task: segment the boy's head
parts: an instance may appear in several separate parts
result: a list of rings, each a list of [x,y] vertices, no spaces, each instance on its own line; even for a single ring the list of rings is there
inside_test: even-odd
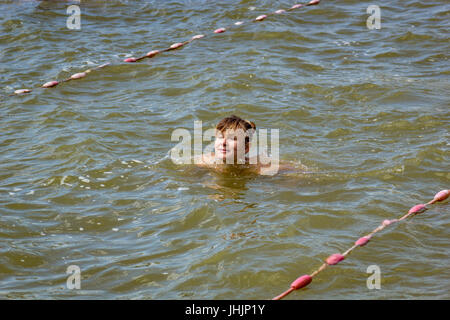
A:
[[[245,159],[245,155],[249,150],[249,144],[251,136],[257,128],[252,121],[245,120],[237,116],[233,115],[221,120],[216,126],[215,154],[216,158],[226,162],[227,163],[242,163],[242,159]]]

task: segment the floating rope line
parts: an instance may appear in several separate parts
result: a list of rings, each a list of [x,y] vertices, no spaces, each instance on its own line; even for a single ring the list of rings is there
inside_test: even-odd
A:
[[[382,230],[386,227],[395,222],[399,222],[409,217],[423,212],[427,210],[427,206],[444,200],[448,198],[450,194],[450,190],[442,190],[436,194],[432,200],[425,204],[419,204],[412,207],[404,216],[399,219],[388,220],[384,220],[381,225],[365,236],[358,239],[348,250],[341,254],[337,253],[330,255],[320,267],[310,275],[303,275],[298,278],[292,283],[290,288],[281,294],[273,298],[272,300],[280,300],[292,292],[307,286],[317,274],[324,270],[328,266],[337,264],[346,258],[349,253],[357,247],[362,247],[368,243],[374,234]]]
[[[133,63],[137,62],[146,58],[152,58],[157,55],[161,53],[178,49],[186,45],[195,40],[197,40],[206,37],[202,34],[199,34],[186,41],[172,44],[169,48],[164,49],[160,50],[153,50],[142,56],[137,58],[132,57],[124,59],[123,62],[129,63]],[[82,72],[73,74],[69,78],[59,81],[54,80],[35,87],[37,89],[42,88],[46,89],[55,87],[61,83],[79,79],[84,78],[89,73],[96,70],[101,69],[111,64],[109,62],[93,68],[86,70]],[[278,10],[272,13],[260,15],[249,22],[257,22],[262,21],[268,17],[272,15],[277,15],[289,12],[293,10],[308,6],[320,4],[320,0],[312,0],[305,4],[295,4],[290,8],[285,10],[283,9]],[[8,95],[10,96],[31,93],[33,89],[18,89],[13,92],[15,93]],[[218,34],[226,32],[229,28],[222,27],[217,29],[212,33]],[[239,26],[245,23],[243,21],[234,22],[234,26]]]

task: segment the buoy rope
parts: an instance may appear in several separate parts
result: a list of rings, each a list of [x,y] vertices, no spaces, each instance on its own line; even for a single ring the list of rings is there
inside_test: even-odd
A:
[[[185,46],[193,41],[201,39],[205,37],[204,33],[191,37],[188,41],[174,43],[168,48],[160,50],[153,50],[144,55],[137,58],[132,57],[124,59],[123,62],[128,63],[134,63],[147,58],[152,58],[161,53],[178,49]],[[55,87],[61,83],[79,79],[86,77],[88,73],[106,67],[112,63],[108,62],[94,68],[86,70],[82,72],[76,73],[65,79],[60,81],[55,80],[49,81],[41,85],[34,87],[35,89],[42,88],[46,89]],[[260,15],[249,22],[259,22],[264,20],[271,15],[279,15],[300,8],[319,4],[321,0],[312,0],[305,4],[294,4],[291,8],[284,10],[283,8],[267,14]],[[244,21],[237,21],[232,26],[219,28],[213,31],[214,34],[219,34],[224,32],[233,27],[239,26],[245,23]],[[13,92],[15,93],[8,95],[10,96],[31,93],[34,89],[18,89]]]
[[[309,275],[302,275],[293,282],[288,290],[273,298],[272,300],[280,300],[294,291],[305,287],[312,282],[313,278],[330,265],[335,265],[345,259],[347,255],[357,247],[361,247],[367,244],[373,236],[376,233],[381,231],[388,226],[394,223],[399,222],[411,216],[422,213],[428,209],[428,206],[438,202],[443,201],[448,198],[450,194],[450,190],[442,190],[436,194],[432,200],[425,204],[419,204],[414,206],[403,216],[399,219],[385,220],[376,228],[371,232],[357,240],[352,247],[351,247],[342,254],[336,253],[329,256],[319,268]]]

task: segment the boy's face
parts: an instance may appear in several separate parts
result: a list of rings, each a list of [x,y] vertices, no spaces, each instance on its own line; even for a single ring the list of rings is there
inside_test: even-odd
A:
[[[236,164],[238,159],[243,158],[248,151],[248,147],[245,142],[246,133],[241,129],[235,130],[229,129],[223,132],[216,130],[215,147],[215,155],[216,159],[223,161],[225,163],[232,164]]]

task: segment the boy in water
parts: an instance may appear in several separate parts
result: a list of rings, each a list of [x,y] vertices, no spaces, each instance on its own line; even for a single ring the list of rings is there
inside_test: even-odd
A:
[[[261,154],[252,156],[249,154],[251,138],[256,129],[255,123],[246,120],[234,115],[221,120],[216,126],[216,131],[214,147],[214,152],[202,155],[200,160],[198,157],[195,162],[198,166],[212,168],[219,171],[241,174],[245,172],[266,175],[273,175],[277,173],[279,169],[278,149],[275,157],[272,152],[272,157],[270,158]],[[292,167],[284,165],[282,169],[292,169]],[[272,151],[274,147],[272,144]]]

